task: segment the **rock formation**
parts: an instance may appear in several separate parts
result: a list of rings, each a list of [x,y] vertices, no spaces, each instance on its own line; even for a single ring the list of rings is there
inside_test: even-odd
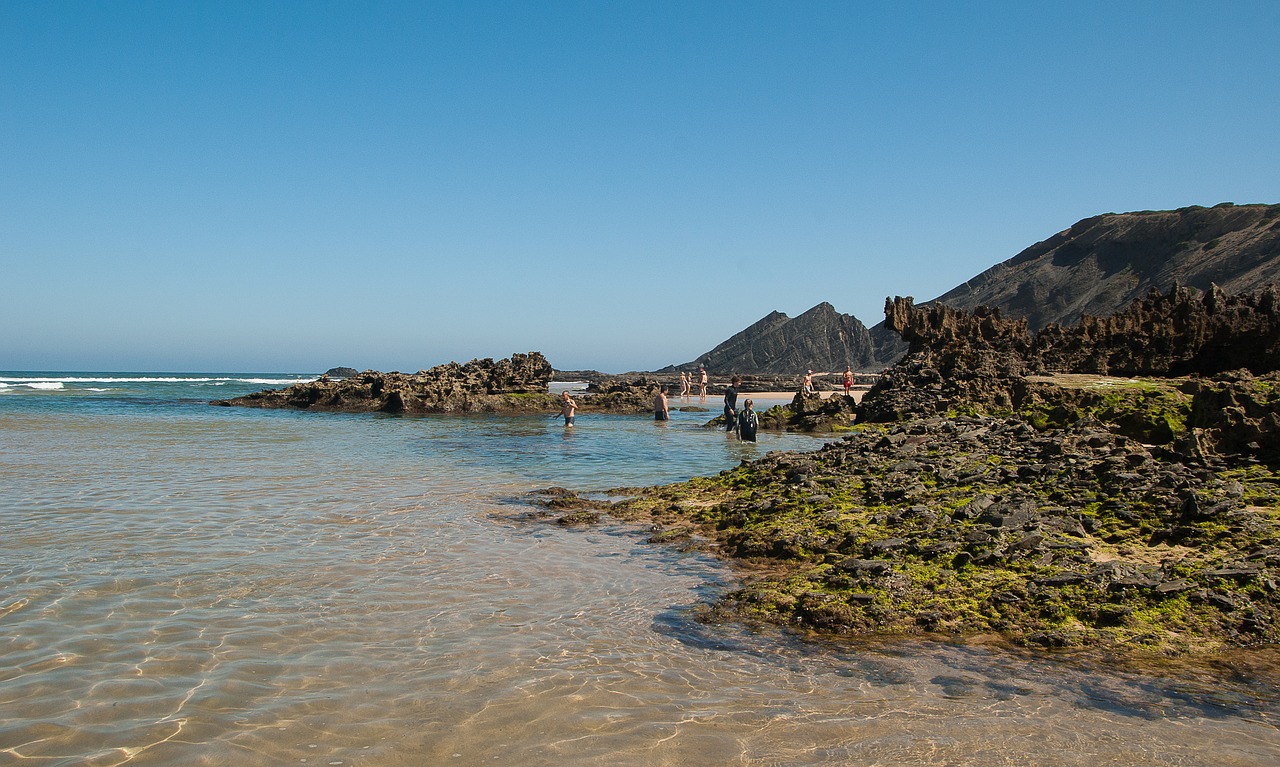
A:
[[[1037,334],[1032,352],[1033,365],[1043,370],[1132,376],[1209,375],[1245,368],[1258,375],[1280,369],[1280,291],[1272,284],[1255,292],[1230,295],[1214,284],[1202,296],[1193,289],[1176,288],[1163,295],[1156,291],[1117,314],[1102,319],[1086,315],[1074,328],[1050,325]]]
[[[886,325],[900,332],[911,349],[868,393],[857,412],[861,422],[890,422],[951,412],[1038,413],[1040,418],[1063,425],[1084,413],[1105,418],[1117,432],[1149,443],[1170,444],[1189,454],[1280,455],[1280,397],[1274,384],[1280,377],[1280,291],[1272,285],[1252,293],[1229,295],[1212,285],[1207,293],[1178,287],[1165,294],[1155,292],[1108,319],[1085,316],[1075,327],[1050,326],[1033,335],[1028,332],[1026,319],[1006,320],[997,311],[981,308],[971,313],[936,304],[917,308],[908,297],[886,302]],[[1055,374],[1122,377],[1096,386],[1034,379]],[[1168,383],[1126,381],[1131,377],[1166,379]]]
[[[1213,287],[1206,293],[1185,289],[1152,294],[1118,315],[1030,333],[1026,318],[1006,319],[995,309],[966,311],[899,298],[886,303],[886,325],[900,333],[911,350],[863,399],[856,430],[812,453],[772,453],[711,477],[655,488],[614,490],[625,500],[590,500],[562,490],[538,500],[541,515],[569,524],[590,524],[604,514],[638,522],[655,531],[651,541],[716,552],[745,566],[744,582],[702,612],[708,620],[762,620],[847,635],[1000,635],[1022,644],[1046,647],[1094,647],[1168,654],[1280,643],[1280,368],[1277,362],[1277,289],[1230,296]],[[800,396],[792,406],[811,411],[821,403]],[[1121,369],[1142,378],[1098,376]]]
[[[367,371],[339,381],[323,375],[316,381],[298,384],[279,390],[268,390],[229,400],[215,401],[214,405],[359,412],[418,413],[479,412],[542,412],[556,409],[555,399],[547,391],[553,368],[541,353],[532,352],[501,360],[479,359],[463,364],[453,362],[410,374]]]
[[[998,264],[927,303],[971,310],[983,306],[998,310],[1003,316],[1026,320],[1028,329],[1034,332],[1053,324],[1071,326],[1087,315],[1105,319],[1154,290],[1166,293],[1178,285],[1208,291],[1215,284],[1228,294],[1252,292],[1269,283],[1280,283],[1280,205],[1235,205],[1226,203],[1209,208],[1194,206],[1171,211],[1106,214],[1088,218]],[[690,364],[669,369],[709,362],[710,369],[747,373],[796,373],[807,369],[842,370],[846,363],[857,369],[877,370],[894,362],[906,352],[906,345],[892,328],[882,322],[868,329],[852,315],[840,315],[825,302],[793,320],[775,311]]]
[[[852,397],[837,395],[824,398],[817,394],[807,394],[802,390],[795,394],[791,404],[772,407],[760,414],[760,429],[813,433],[824,433],[848,431],[854,422],[857,404]]]
[[[1070,327],[1086,316],[1107,318],[1153,291],[1167,293],[1180,285],[1207,292],[1215,284],[1228,294],[1256,292],[1267,284],[1280,282],[1280,205],[1234,205],[1226,203],[1209,208],[1193,206],[1171,211],[1152,211],[1101,215],[1085,219],[972,278],[928,303],[970,310],[983,306],[999,310],[1006,317],[1027,319],[1028,330],[1037,331],[1055,324]],[[887,324],[879,323],[869,330],[881,364],[890,364],[907,350]]]
[[[831,304],[823,302],[793,319],[776,310],[693,361],[658,371],[667,373],[681,369],[696,370],[700,364],[720,374],[793,374],[809,369],[824,371],[843,370],[847,364],[859,369],[874,365],[877,355],[867,327],[854,316],[837,312]]]

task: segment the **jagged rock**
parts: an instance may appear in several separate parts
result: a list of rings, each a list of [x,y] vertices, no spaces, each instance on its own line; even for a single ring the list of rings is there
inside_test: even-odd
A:
[[[774,430],[811,433],[835,431],[848,428],[854,420],[857,405],[852,398],[836,395],[824,398],[816,394],[809,394],[802,391],[796,393],[791,403],[770,408],[760,414],[760,428]]]
[[[1044,371],[1091,373],[1122,376],[1156,376],[1211,375],[1244,368],[1257,374],[1280,370],[1280,292],[1273,283],[1254,293],[1227,295],[1214,284],[1206,293],[1179,287],[1164,294],[1154,291],[1122,312],[1106,318],[1085,316],[1077,326],[1066,328],[1054,324],[1038,332],[1028,363]]]
[[[642,377],[624,380],[615,376],[603,381],[591,383],[579,401],[582,408],[588,410],[622,413],[646,413],[653,412],[653,403],[659,387],[666,386],[668,390],[669,408],[676,404],[679,390],[650,377]]]
[[[423,413],[463,412],[544,412],[556,408],[555,399],[546,391],[553,369],[541,353],[531,352],[502,360],[480,359],[464,364],[452,362],[413,374],[367,371],[339,381],[323,375],[317,380],[277,390],[268,390],[229,400],[214,401],[214,405],[272,408],[288,408],[354,412]]]
[[[1280,205],[1234,205],[1226,203],[1212,207],[1192,206],[1176,210],[1107,214],[1088,218],[969,279],[926,305],[943,305],[962,310],[990,307],[1013,319],[1026,319],[1028,329],[1035,332],[1052,325],[1074,325],[1087,316],[1107,318],[1154,290],[1167,292],[1180,285],[1207,292],[1216,284],[1228,293],[1252,292],[1280,280]],[[711,368],[742,373],[771,372],[795,374],[806,369],[841,370],[846,363],[863,370],[878,369],[901,358],[908,346],[886,321],[868,329],[852,315],[840,315],[825,302],[794,319],[776,310],[685,367],[707,362]]]
[[[845,634],[933,632],[964,634],[1000,633],[1033,645],[1050,636],[1055,646],[1132,642],[1163,652],[1197,651],[1280,639],[1276,501],[1259,506],[1260,492],[1280,486],[1276,471],[1257,465],[1224,474],[1166,449],[1148,449],[1088,418],[1039,432],[1020,417],[969,416],[927,418],[857,430],[811,454],[772,453],[715,477],[640,491],[604,509],[609,514],[650,524],[694,526],[713,543],[708,550],[762,566],[743,587],[724,596],[719,609]],[[1142,472],[1116,471],[1134,458],[1142,457]]]
[[[885,422],[975,408],[990,412],[1037,412],[1042,426],[1065,423],[1088,411],[1108,422],[1098,438],[1113,439],[1108,430],[1154,444],[1180,443],[1182,452],[1203,457],[1231,453],[1280,456],[1280,291],[1270,285],[1253,294],[1228,296],[1215,287],[1205,294],[1177,287],[1167,295],[1153,293],[1112,318],[1087,318],[1074,328],[1052,326],[1029,336],[1025,320],[1005,320],[994,310],[980,309],[972,313],[941,306],[916,307],[908,297],[886,301],[886,320],[910,345],[909,353],[872,388],[857,411],[860,421]],[[1196,377],[1134,386],[1087,387],[1066,385],[1065,379],[1044,379],[1043,374],[1076,375],[1118,372],[1155,378]],[[1128,454],[1107,470],[1118,482],[1147,459]]]
[[[334,367],[322,374],[332,379],[341,379],[350,378],[359,375],[359,371],[353,368],[347,367]]]
[[[1181,285],[1208,293],[1215,284],[1229,294],[1252,293],[1280,279],[1280,205],[1234,205],[1226,203],[1212,207],[1192,206],[1176,210],[1107,214],[1088,218],[994,266],[929,302],[964,310],[991,306],[1010,318],[1026,319],[1031,332],[1053,325],[1073,326],[1086,316],[1109,317],[1154,290],[1166,293]],[[905,353],[907,347],[883,321],[868,330],[880,364],[891,364]]]

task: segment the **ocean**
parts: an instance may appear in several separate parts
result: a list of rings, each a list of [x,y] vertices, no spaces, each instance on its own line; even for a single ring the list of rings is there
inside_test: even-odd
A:
[[[0,764],[81,765],[1127,765],[1275,765],[1280,757],[1280,651],[1264,647],[1210,659],[1130,661],[1081,653],[1029,652],[989,640],[842,642],[805,639],[776,628],[701,624],[694,608],[735,583],[736,573],[715,559],[649,545],[642,527],[614,524],[572,530],[521,519],[527,492],[553,485],[594,492],[713,474],[774,450],[814,450],[821,439],[764,433],[754,446],[699,426],[719,411],[677,412],[663,425],[648,417],[582,414],[571,430],[550,414],[535,416],[388,416],[212,407],[207,402],[309,379],[312,375],[10,372],[0,380]]]

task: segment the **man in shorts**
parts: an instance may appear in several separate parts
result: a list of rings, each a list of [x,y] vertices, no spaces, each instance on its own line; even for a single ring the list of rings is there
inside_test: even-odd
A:
[[[561,402],[561,413],[565,422],[565,427],[573,427],[577,405],[567,390],[562,393]]]

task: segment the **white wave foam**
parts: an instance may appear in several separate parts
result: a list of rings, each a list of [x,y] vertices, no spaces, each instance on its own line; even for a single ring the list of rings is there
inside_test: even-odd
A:
[[[60,390],[64,388],[64,384],[62,382],[50,381],[32,381],[21,384],[29,388],[40,390]]]
[[[227,381],[256,384],[271,385],[305,383],[317,380],[317,377],[304,377],[300,378],[277,379],[257,378],[225,379]]]
[[[0,385],[12,384],[30,386],[37,384],[129,383],[179,383],[184,384],[207,383],[222,385],[228,383],[267,384],[291,384],[315,381],[315,376],[303,376],[287,378],[247,378],[227,376],[223,377],[181,377],[149,376],[127,377],[106,376],[102,377],[67,376],[50,376],[26,377],[0,376]],[[43,387],[47,388],[62,388],[60,387]]]

